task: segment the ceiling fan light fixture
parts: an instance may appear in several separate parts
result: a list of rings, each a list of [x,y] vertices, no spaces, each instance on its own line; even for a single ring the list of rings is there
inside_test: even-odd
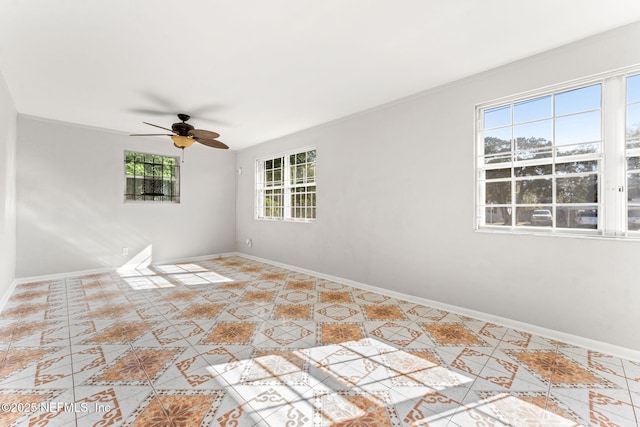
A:
[[[175,135],[170,138],[174,141],[174,145],[179,148],[186,148],[191,146],[195,141],[194,139],[186,136]]]

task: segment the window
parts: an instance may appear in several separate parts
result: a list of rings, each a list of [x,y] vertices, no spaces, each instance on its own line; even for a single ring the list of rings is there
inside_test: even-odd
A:
[[[286,154],[257,161],[256,176],[256,219],[275,219],[293,221],[313,221],[316,217],[316,149],[311,149],[298,152]]]
[[[177,158],[152,154],[139,153],[125,151],[125,201],[142,201],[171,202],[180,203],[179,180],[179,162]]]
[[[528,96],[477,107],[476,229],[620,236],[633,236],[640,228],[640,75],[629,71],[609,74],[571,85],[564,85]],[[626,108],[626,133],[624,116],[620,113]]]
[[[626,109],[626,130],[625,134],[627,169],[627,222],[628,230],[636,231],[640,230],[640,74],[627,78],[627,85],[626,98],[627,102]]]

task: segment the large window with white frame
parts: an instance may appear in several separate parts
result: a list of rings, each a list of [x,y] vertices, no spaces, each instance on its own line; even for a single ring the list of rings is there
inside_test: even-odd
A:
[[[316,149],[307,149],[258,160],[256,164],[256,219],[269,219],[310,222],[315,220],[316,216]]]
[[[627,187],[627,226],[629,231],[636,231],[640,230],[640,74],[628,77],[627,81],[626,96],[626,128],[625,135]]]
[[[481,105],[476,108],[477,129],[476,162],[476,229],[488,230],[640,237],[640,119],[640,68],[630,68],[500,101]]]

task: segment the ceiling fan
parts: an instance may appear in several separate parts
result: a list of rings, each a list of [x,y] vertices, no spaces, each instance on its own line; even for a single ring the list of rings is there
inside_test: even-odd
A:
[[[210,147],[222,149],[228,149],[229,147],[220,141],[216,140],[220,135],[215,132],[206,130],[196,129],[191,124],[187,123],[191,116],[184,114],[176,114],[182,122],[173,123],[171,129],[166,128],[161,126],[146,122],[142,123],[172,132],[169,134],[132,134],[129,136],[170,136],[177,148],[183,149],[190,146],[195,142],[197,142]]]

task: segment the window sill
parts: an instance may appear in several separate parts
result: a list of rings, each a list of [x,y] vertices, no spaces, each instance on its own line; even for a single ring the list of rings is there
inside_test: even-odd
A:
[[[179,205],[181,201],[163,201],[143,200],[124,200],[125,205],[126,204],[153,204],[174,205]]]
[[[634,233],[622,235],[607,235],[599,230],[586,230],[582,231],[573,229],[569,230],[540,230],[529,228],[519,228],[505,227],[497,228],[483,226],[485,227],[477,227],[474,231],[479,233],[494,234],[519,235],[542,236],[548,237],[571,238],[583,239],[606,240],[631,241],[640,242],[640,233]]]
[[[265,218],[257,217],[253,219],[260,221],[275,222],[297,223],[315,223],[317,219],[295,219],[273,218]]]

